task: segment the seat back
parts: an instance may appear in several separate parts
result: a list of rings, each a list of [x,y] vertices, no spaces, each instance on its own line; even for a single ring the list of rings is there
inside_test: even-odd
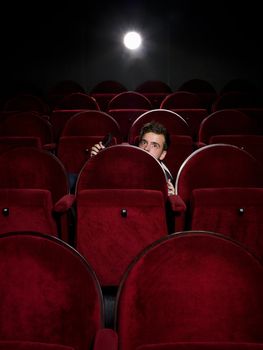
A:
[[[76,187],[77,226],[76,231],[76,247],[90,262],[97,274],[102,286],[117,286],[126,268],[136,254],[146,246],[158,238],[167,235],[166,211],[167,189],[165,175],[157,160],[146,152],[136,147],[127,145],[116,145],[103,150],[86,162],[79,175]]]
[[[188,203],[193,190],[198,188],[247,187],[262,187],[263,183],[262,168],[259,162],[248,153],[233,145],[225,144],[211,144],[194,151],[185,161],[179,170],[176,181],[175,190],[178,195],[187,203]]]
[[[131,350],[147,344],[182,343],[205,343],[210,342],[219,343],[223,342],[238,343],[262,343],[263,339],[261,328],[263,317],[262,293],[263,289],[263,267],[257,258],[237,242],[226,237],[209,232],[189,231],[171,235],[156,242],[144,250],[131,264],[123,277],[116,301],[115,328],[119,337],[119,349]]]
[[[201,102],[197,94],[192,92],[184,91],[176,91],[172,93],[165,97],[160,106],[160,108],[170,109],[177,108],[202,108]]]
[[[166,82],[159,80],[147,80],[138,85],[135,89],[135,91],[140,93],[147,97],[150,101],[152,105],[153,108],[159,108],[161,103],[166,96],[171,93],[172,93],[172,89],[171,88]]]
[[[86,93],[82,92],[75,92],[68,94],[65,96],[56,104],[54,109],[64,109],[62,110],[69,109],[83,109],[98,110],[100,109],[98,104],[94,98]]]
[[[232,109],[224,109],[212,113],[205,118],[201,123],[199,128],[198,139],[198,143],[209,144],[210,142],[210,138],[215,135],[219,135],[242,134],[253,134],[257,133],[256,127],[255,123],[252,118],[242,112],[238,110]]]
[[[179,115],[172,111],[163,109],[154,109],[146,112],[136,119],[131,126],[129,133],[129,143],[134,145],[138,145],[140,131],[143,126],[147,123],[153,121],[153,120],[160,123],[165,126],[169,133],[171,143],[164,161],[167,166],[175,179],[181,165],[186,158],[193,152],[194,148],[193,140],[190,134],[189,126],[183,118]]]
[[[43,147],[46,144],[51,144],[53,141],[53,133],[52,126],[49,121],[41,117],[34,112],[23,112],[15,114],[11,114],[5,118],[0,122],[0,135],[5,136],[27,136],[31,137],[34,136],[39,138]]]
[[[53,207],[51,192],[44,189],[17,189],[0,188],[0,206],[1,210],[0,221],[0,234],[8,232],[22,231],[26,230],[31,231],[36,231],[51,235],[58,236],[58,229],[52,213]]]
[[[56,349],[55,345],[63,347],[82,350],[91,348],[97,331],[103,327],[104,317],[101,291],[95,274],[85,259],[74,249],[59,239],[37,233],[19,232],[21,233],[10,233],[0,236],[0,252],[1,256],[0,267],[0,278],[6,282],[1,286],[1,314],[0,319],[1,341],[10,341],[17,342],[17,349],[22,349],[26,342],[35,343],[40,343],[38,349],[42,349],[41,344],[49,346]]]

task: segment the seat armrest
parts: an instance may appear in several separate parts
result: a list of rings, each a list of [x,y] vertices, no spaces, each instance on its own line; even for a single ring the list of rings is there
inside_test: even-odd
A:
[[[64,213],[70,209],[73,205],[75,201],[76,198],[74,194],[69,194],[65,195],[56,202],[53,208],[53,211],[57,213]]]

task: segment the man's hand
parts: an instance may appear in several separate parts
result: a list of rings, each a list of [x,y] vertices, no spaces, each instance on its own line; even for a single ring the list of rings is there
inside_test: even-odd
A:
[[[170,179],[167,181],[168,191],[168,195],[171,196],[169,195],[174,195],[175,193],[175,189]]]
[[[96,155],[97,154],[103,149],[105,148],[100,141],[99,143],[94,145],[91,149],[91,154],[90,152],[91,157]]]

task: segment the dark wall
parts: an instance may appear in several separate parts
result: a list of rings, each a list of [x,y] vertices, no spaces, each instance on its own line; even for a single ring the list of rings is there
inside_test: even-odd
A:
[[[74,79],[88,90],[101,80],[112,79],[120,81],[129,89],[133,89],[144,80],[157,79],[165,81],[174,89],[190,78],[202,78],[208,80],[219,90],[231,78],[247,78],[261,87],[262,83],[262,58],[261,48],[262,44],[261,13],[259,9],[259,2],[251,1],[245,3],[238,1],[203,2],[199,1],[159,1],[159,5],[151,1],[100,1],[94,2],[77,0],[73,1],[50,0],[32,3],[25,1],[4,2],[1,6],[0,38],[1,42],[0,74],[2,90],[25,84],[33,84],[44,91],[61,79]],[[127,52],[122,46],[122,36],[127,29],[139,29],[144,37],[144,48],[138,53]]]

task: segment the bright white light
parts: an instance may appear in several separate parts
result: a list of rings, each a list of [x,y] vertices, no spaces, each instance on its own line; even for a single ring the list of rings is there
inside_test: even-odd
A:
[[[129,32],[126,34],[125,34],[123,42],[126,47],[131,50],[135,50],[138,49],[141,44],[142,40],[140,35],[136,32],[132,31],[134,32]]]

